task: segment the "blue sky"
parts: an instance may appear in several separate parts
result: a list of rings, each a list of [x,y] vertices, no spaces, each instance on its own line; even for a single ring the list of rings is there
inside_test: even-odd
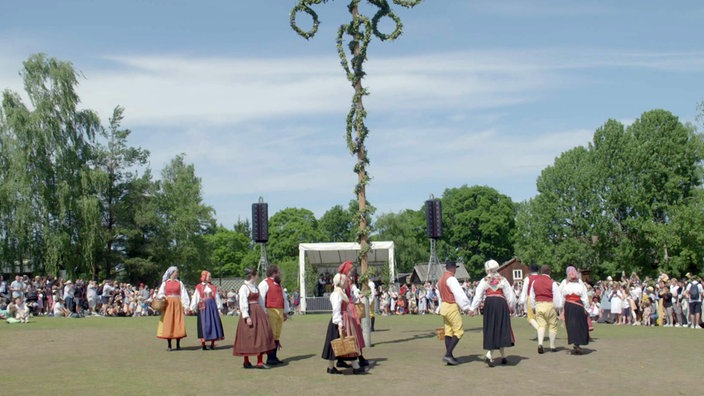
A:
[[[659,108],[671,111],[684,122],[695,122],[698,104],[704,100],[704,3],[700,1],[649,1],[426,0],[411,10],[391,4],[404,23],[404,34],[394,42],[373,41],[368,51],[364,84],[372,94],[366,98],[371,183],[366,194],[380,214],[420,208],[431,193],[439,198],[445,189],[467,185],[488,185],[520,202],[535,195],[535,178],[564,151],[589,142],[595,129],[611,118],[629,123],[648,110]],[[151,151],[151,167],[156,175],[176,155],[183,152],[203,182],[204,201],[216,210],[218,221],[228,227],[251,216],[251,204],[261,196],[269,203],[269,215],[287,207],[307,208],[319,216],[336,204],[346,205],[354,197],[354,159],[347,151],[344,138],[345,118],[353,91],[340,68],[335,45],[336,28],[349,20],[345,1],[336,0],[314,6],[322,21],[317,35],[307,42],[289,27],[289,14],[295,0],[193,0],[46,1],[7,1],[0,11],[0,87],[22,92],[21,62],[37,51],[71,62],[84,76],[78,89],[84,106],[98,111],[105,123],[115,105],[126,107],[125,126],[132,130],[130,143]],[[307,15],[298,17],[302,28],[311,25]],[[371,6],[362,1],[362,13],[374,12]]]

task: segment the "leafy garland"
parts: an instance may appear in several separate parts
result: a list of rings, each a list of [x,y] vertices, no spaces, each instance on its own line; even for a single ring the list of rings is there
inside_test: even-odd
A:
[[[365,74],[363,70],[363,63],[367,58],[367,48],[373,34],[383,41],[396,39],[402,34],[403,26],[400,19],[392,10],[387,0],[367,0],[379,9],[372,18],[356,13],[360,0],[351,0],[347,7],[352,16],[352,21],[348,24],[341,25],[338,30],[336,43],[341,65],[345,72],[348,80],[355,89],[350,110],[346,118],[346,140],[348,148],[352,155],[358,154],[357,162],[354,167],[354,172],[362,176],[355,187],[354,191],[357,197],[370,181],[366,168],[369,163],[364,143],[369,131],[364,123],[367,113],[362,104],[362,98],[369,94],[368,90],[362,87],[361,82]],[[310,6],[330,1],[328,0],[301,0],[290,12],[290,25],[295,32],[306,39],[312,38],[317,32],[319,25],[318,15]],[[359,224],[366,220],[367,226],[359,228],[357,232],[358,240],[366,239],[371,231],[369,226],[372,207],[367,203],[364,208],[359,210],[355,215],[355,221]],[[312,26],[310,30],[306,31],[298,27],[296,18],[301,13],[308,14],[312,20]],[[378,30],[378,23],[385,17],[391,18],[395,25],[394,29],[389,35]],[[396,4],[407,8],[411,8],[419,4],[422,0],[391,0]],[[345,35],[351,36],[348,46],[352,59],[348,60],[343,44]],[[369,244],[363,246],[359,253],[360,258],[365,257],[371,249]],[[352,136],[357,130],[357,137]]]

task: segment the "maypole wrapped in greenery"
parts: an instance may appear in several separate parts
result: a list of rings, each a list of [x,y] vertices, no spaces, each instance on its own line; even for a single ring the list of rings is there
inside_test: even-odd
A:
[[[346,137],[347,145],[352,155],[358,158],[353,170],[359,176],[354,191],[358,198],[359,208],[354,220],[359,224],[357,235],[360,246],[359,260],[362,274],[367,272],[367,254],[370,249],[368,242],[371,207],[366,199],[366,186],[371,180],[365,169],[369,162],[364,142],[369,132],[365,125],[366,111],[363,105],[363,97],[369,93],[361,84],[364,76],[363,63],[367,58],[366,50],[373,34],[383,41],[396,39],[401,35],[403,26],[400,19],[392,10],[387,0],[367,0],[379,10],[370,18],[359,13],[359,0],[351,0],[347,7],[352,17],[351,23],[340,25],[337,35],[337,47],[341,65],[354,90],[352,104],[346,120]],[[312,38],[317,32],[319,25],[318,15],[310,6],[321,3],[325,3],[329,0],[301,0],[290,12],[290,23],[293,30],[306,39]],[[301,13],[308,14],[312,19],[312,27],[307,32],[298,27],[296,18]],[[389,35],[378,30],[379,22],[385,17],[390,18],[396,27]],[[417,5],[423,0],[392,0],[395,4],[409,8]],[[349,36],[348,49],[352,59],[348,59],[344,44],[345,35]]]

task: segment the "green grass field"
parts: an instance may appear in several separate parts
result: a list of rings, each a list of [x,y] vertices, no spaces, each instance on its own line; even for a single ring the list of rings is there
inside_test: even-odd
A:
[[[524,319],[512,319],[517,345],[508,349],[509,365],[490,368],[483,363],[481,317],[464,318],[466,333],[454,353],[463,363],[453,367],[441,363],[445,345],[435,337],[434,329],[442,324],[439,316],[378,317],[372,339],[374,346],[365,350],[365,356],[375,362],[367,376],[333,376],[325,373],[326,362],[319,358],[329,315],[296,316],[284,324],[282,339],[283,349],[278,356],[287,363],[268,370],[243,370],[241,358],[231,355],[237,318],[223,317],[226,339],[218,344],[216,350],[202,351],[196,336],[195,317],[188,317],[186,325],[189,336],[182,341],[182,351],[166,352],[166,342],[155,338],[158,318],[33,318],[29,324],[0,324],[0,354],[3,368],[0,372],[0,388],[3,394],[48,394],[139,395],[162,394],[189,395],[239,394],[328,395],[346,390],[355,394],[379,393],[383,395],[489,394],[498,395],[528,392],[532,395],[585,394],[623,395],[633,392],[649,394],[702,394],[702,380],[699,376],[704,358],[701,353],[704,331],[691,329],[598,325],[592,335],[595,339],[583,356],[569,356],[564,327],[558,334],[558,352],[538,355],[532,329]]]

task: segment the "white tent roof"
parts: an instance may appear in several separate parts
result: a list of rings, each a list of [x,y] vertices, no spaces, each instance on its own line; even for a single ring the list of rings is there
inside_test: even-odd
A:
[[[305,243],[299,244],[299,276],[301,291],[301,296],[306,296],[305,283],[305,265],[306,261],[319,273],[325,272],[336,273],[339,265],[348,260],[354,263],[358,264],[358,254],[360,250],[360,243],[352,242],[331,242],[329,243]],[[369,266],[379,266],[388,264],[391,278],[394,279],[395,275],[394,242],[390,241],[376,241],[370,243],[370,250],[367,256]],[[305,313],[305,299],[302,297],[301,308]]]

